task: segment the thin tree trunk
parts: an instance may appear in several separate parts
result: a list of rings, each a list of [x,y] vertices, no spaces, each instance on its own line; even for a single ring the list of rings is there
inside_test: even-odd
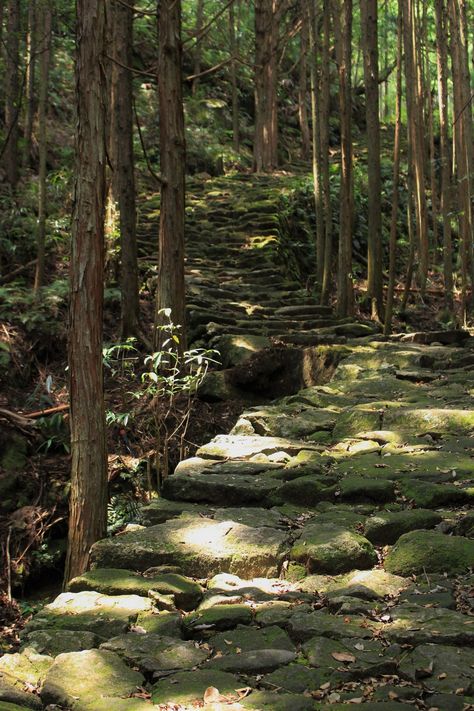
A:
[[[13,189],[16,187],[19,177],[19,154],[18,147],[19,127],[18,123],[20,107],[19,78],[19,48],[20,14],[19,0],[8,0],[7,7],[7,20],[6,59],[5,100],[5,124],[6,144],[4,152],[4,162],[7,180]]]
[[[328,300],[331,286],[333,250],[332,245],[332,213],[330,183],[329,148],[330,89],[330,21],[331,15],[330,0],[323,0],[323,31],[321,65],[320,105],[319,110],[319,125],[321,160],[321,179],[325,226],[324,267],[321,297],[321,303],[326,304]]]
[[[230,50],[232,59],[231,66],[232,105],[232,113],[233,147],[237,154],[240,152],[239,110],[238,88],[237,75],[237,64],[238,44],[236,39],[235,26],[235,0],[229,5],[229,28]]]
[[[436,46],[438,85],[438,95],[440,134],[441,189],[440,194],[440,206],[443,224],[443,257],[445,300],[446,309],[452,312],[453,304],[453,277],[452,254],[452,233],[450,216],[452,207],[452,183],[451,179],[452,169],[448,128],[449,122],[448,95],[448,60],[447,37],[448,24],[447,9],[445,0],[436,0],[435,4],[436,16]]]
[[[119,211],[120,247],[121,332],[123,337],[136,335],[138,327],[139,311],[137,253],[136,232],[136,201],[133,141],[133,79],[131,70],[133,43],[133,10],[127,5],[116,2],[114,9],[113,34],[113,59],[111,74],[111,94],[112,156],[112,192]]]
[[[160,79],[158,83],[160,128],[160,154],[162,182],[161,196],[159,240],[159,267],[154,342],[156,350],[161,344],[161,332],[158,327],[166,320],[160,312],[163,309],[170,309],[172,323],[182,327],[179,349],[185,349],[185,293],[184,270],[184,226],[185,204],[185,142],[181,76],[182,56],[181,33],[181,0],[159,2],[158,10],[159,44],[158,74]]]
[[[24,131],[24,143],[23,164],[26,169],[30,166],[34,112],[35,112],[35,83],[37,32],[37,13],[36,0],[29,0],[28,13],[28,30],[26,44],[26,59],[27,63],[26,70],[26,111]]]
[[[253,159],[253,168],[255,172],[270,171],[278,167],[278,108],[277,101],[278,63],[279,23],[283,7],[284,0],[255,0],[255,129]]]
[[[319,123],[319,102],[318,61],[319,49],[317,44],[318,30],[317,32],[318,19],[314,2],[309,0],[303,20],[303,25],[309,27],[310,69],[311,107],[312,130],[311,141],[312,153],[313,187],[315,206],[316,230],[316,273],[317,285],[320,294],[322,289],[324,270],[325,224],[325,219],[322,190],[321,171],[321,133]]]
[[[402,12],[401,3],[404,0],[399,0],[398,21],[397,55],[396,98],[396,112],[394,141],[393,164],[393,181],[392,204],[389,246],[389,278],[386,303],[384,325],[384,335],[390,335],[392,328],[392,324],[396,269],[397,236],[398,226],[399,193],[400,173],[400,152],[402,85],[402,62],[403,40]]]
[[[301,10],[303,20],[300,35],[300,52],[299,71],[298,94],[298,115],[302,141],[302,160],[309,161],[311,153],[311,144],[307,106],[308,80],[308,64],[307,60],[308,54],[309,36],[307,20],[308,16],[306,9],[306,0],[303,0]]]
[[[196,13],[195,30],[196,40],[194,50],[194,57],[193,76],[197,77],[192,80],[192,93],[195,94],[199,83],[199,78],[198,76],[201,72],[202,48],[200,34],[203,26],[204,14],[204,0],[197,0],[196,7]]]
[[[366,104],[367,141],[368,153],[367,161],[368,177],[368,273],[367,294],[371,301],[371,317],[381,322],[383,315],[382,280],[381,216],[381,174],[380,151],[379,98],[378,37],[377,0],[361,0],[360,4]]]
[[[352,0],[335,0],[333,16],[339,79],[340,128],[341,136],[341,174],[340,207],[339,257],[338,270],[338,314],[345,317],[353,311],[352,252],[353,203],[352,152],[352,123],[351,119],[352,107],[351,76],[352,7]]]
[[[469,271],[473,267],[471,255],[473,235],[472,212],[472,160],[473,138],[470,82],[467,50],[466,11],[464,0],[449,0],[449,6],[451,33],[451,50],[453,74],[454,126],[454,133],[456,149],[456,174],[458,190],[459,228],[460,239],[462,320],[465,326],[469,309],[468,301]]]
[[[415,23],[414,4],[413,0],[405,0],[403,5],[404,13],[403,21],[404,25],[405,65],[407,114],[407,118],[409,130],[409,142],[413,159],[415,202],[416,232],[419,257],[419,273],[421,296],[423,297],[427,279],[429,247],[428,241],[424,159],[424,134],[422,97],[420,93],[420,79],[416,52],[415,35]]]
[[[37,239],[37,258],[35,274],[34,289],[37,295],[44,282],[45,262],[47,179],[47,102],[49,86],[49,77],[51,53],[51,45],[52,37],[51,33],[52,15],[51,3],[46,0],[40,0],[40,23],[41,41],[39,45],[40,55],[40,73],[38,119],[39,157],[38,212]]]
[[[75,199],[72,229],[69,365],[69,378],[71,425],[71,486],[68,547],[65,571],[65,582],[88,569],[91,545],[106,534],[107,490],[107,467],[102,362],[102,336],[104,236],[105,172],[106,159],[104,98],[106,94],[103,68],[105,40],[104,3],[99,0],[77,0],[77,37],[76,88],[78,117],[76,147],[76,172]]]

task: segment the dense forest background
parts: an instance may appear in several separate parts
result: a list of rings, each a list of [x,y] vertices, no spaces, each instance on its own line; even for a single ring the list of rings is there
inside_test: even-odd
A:
[[[64,481],[64,460],[47,458],[53,452],[67,459],[69,447],[66,376],[67,312],[70,307],[70,373],[88,372],[89,381],[77,394],[82,422],[74,426],[104,431],[96,452],[86,443],[89,470],[94,455],[104,483],[97,499],[104,513],[107,505],[106,438],[127,441],[126,420],[110,416],[112,431],[105,431],[104,406],[96,394],[102,391],[101,363],[87,361],[81,334],[93,332],[98,352],[102,353],[102,297],[107,355],[122,377],[128,348],[161,353],[167,318],[181,327],[177,351],[186,348],[184,281],[185,179],[201,181],[238,172],[276,173],[289,179],[281,195],[282,222],[287,228],[281,254],[318,304],[334,306],[341,317],[355,314],[378,321],[386,334],[409,323],[436,323],[439,328],[470,323],[473,261],[472,207],[474,7],[464,0],[359,0],[197,0],[130,4],[124,0],[108,0],[105,13],[92,2],[65,2],[10,0],[0,2],[1,61],[0,66],[1,143],[0,152],[0,376],[4,450],[16,436],[17,446],[8,456],[27,462],[30,421],[39,417],[40,440],[29,483],[23,489],[16,464],[2,482],[5,511],[24,509],[14,545],[14,527],[6,526],[4,552],[16,580],[24,579],[34,564],[29,554],[33,550],[43,564],[64,554],[45,541],[50,528],[65,534],[62,507],[70,485]],[[142,256],[138,226],[143,220],[143,205],[152,193],[161,193],[155,212],[145,218],[157,222],[155,259]],[[73,299],[92,253],[97,257],[86,306]],[[104,534],[105,518],[100,516],[92,541]],[[107,398],[121,400],[110,381]],[[89,307],[89,325],[81,320]],[[45,485],[45,462],[51,468]]]

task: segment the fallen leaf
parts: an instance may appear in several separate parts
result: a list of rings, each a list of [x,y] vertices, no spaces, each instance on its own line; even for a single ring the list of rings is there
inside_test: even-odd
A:
[[[362,704],[364,700],[363,697],[354,697],[356,698],[348,699],[348,703],[355,704]]]
[[[329,694],[327,698],[330,704],[335,703],[336,703],[341,700],[341,695],[338,693],[334,692],[330,694]]]
[[[239,688],[235,690],[238,695],[240,699],[244,698],[250,694],[253,688],[249,687],[242,687],[244,688]]]
[[[361,651],[365,649],[365,647],[363,643],[358,643],[353,646],[358,650]]]
[[[203,696],[204,704],[209,705],[213,703],[216,703],[222,700],[222,696],[217,688],[211,686],[206,689]]]
[[[356,661],[356,657],[353,655],[349,653],[339,652],[334,652],[330,655],[336,660],[342,662],[352,663]]]
[[[327,683],[321,684],[319,688],[323,690],[326,690],[330,688],[331,684],[330,682],[325,682]]]
[[[390,700],[395,700],[399,698],[398,694],[397,693],[393,691],[389,691],[388,696]]]
[[[443,679],[447,678],[447,673],[440,673],[437,678],[440,680]]]

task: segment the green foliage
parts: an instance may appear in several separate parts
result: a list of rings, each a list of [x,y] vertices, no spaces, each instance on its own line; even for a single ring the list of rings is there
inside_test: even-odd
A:
[[[129,523],[142,523],[142,519],[141,515],[139,502],[130,494],[118,494],[111,497],[110,501],[107,508],[107,534],[112,535]]]
[[[41,294],[41,299],[37,299],[31,289],[14,284],[0,287],[0,319],[11,324],[23,327],[27,333],[39,338],[43,336],[48,339],[52,336],[65,335],[65,314],[67,306],[69,288],[67,280],[58,279],[51,284],[43,288]]]
[[[44,439],[37,451],[45,453],[52,451],[66,453],[70,453],[70,442],[69,429],[62,413],[56,413],[49,416],[38,418],[36,422]]]

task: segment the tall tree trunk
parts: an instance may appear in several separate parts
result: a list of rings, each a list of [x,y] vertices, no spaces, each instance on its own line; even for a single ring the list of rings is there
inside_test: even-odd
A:
[[[24,130],[24,144],[23,163],[25,168],[28,168],[30,164],[33,124],[35,108],[35,77],[37,46],[37,5],[36,0],[29,0],[28,13],[28,26],[26,54],[26,112]]]
[[[352,130],[351,53],[352,31],[352,0],[334,0],[333,15],[336,49],[339,78],[339,100],[341,144],[341,173],[340,206],[339,256],[338,267],[338,301],[337,306],[339,315],[345,316],[351,313],[353,308],[352,251],[353,203],[352,148]]]
[[[472,205],[472,167],[473,136],[470,80],[467,49],[467,35],[466,8],[464,0],[449,0],[449,7],[451,34],[451,49],[453,76],[454,130],[456,153],[456,174],[458,190],[459,228],[460,240],[462,317],[465,326],[469,308],[468,301],[469,272],[473,267],[471,254],[473,238]]]
[[[306,9],[306,0],[303,0],[301,6],[302,26],[300,32],[300,51],[299,72],[298,95],[298,112],[299,122],[302,140],[302,160],[309,161],[311,153],[311,145],[307,106],[307,92],[308,76],[307,62],[309,39],[308,26],[307,22],[308,16]]]
[[[77,0],[77,51],[76,72],[77,120],[75,197],[72,230],[69,363],[69,380],[71,423],[71,486],[68,549],[65,572],[65,582],[88,568],[91,545],[106,534],[107,490],[107,467],[102,362],[105,172],[106,159],[104,98],[106,94],[103,68],[105,40],[104,3],[100,0]]]
[[[318,19],[314,2],[308,1],[306,9],[306,13],[303,17],[303,26],[309,26],[310,71],[311,105],[312,133],[311,137],[312,153],[313,185],[315,207],[316,229],[316,272],[317,286],[321,294],[324,271],[325,225],[325,219],[322,182],[321,178],[322,166],[321,132],[319,124],[320,115],[319,110],[318,55],[319,54],[317,42],[318,32]]]
[[[428,261],[429,251],[426,198],[425,177],[424,142],[423,109],[421,87],[415,40],[415,17],[414,0],[405,0],[403,5],[404,13],[403,21],[404,25],[405,65],[407,114],[407,118],[409,130],[409,139],[413,160],[414,176],[416,231],[419,260],[419,275],[421,295],[425,292],[428,270]]]
[[[201,71],[202,45],[200,35],[203,26],[204,14],[204,0],[197,0],[196,5],[196,11],[195,30],[196,39],[194,51],[194,57],[193,76],[195,76],[192,82],[192,93],[195,94],[199,83],[199,75]]]
[[[453,281],[451,211],[452,207],[452,184],[451,177],[452,171],[449,136],[448,83],[448,54],[447,41],[448,21],[446,0],[436,0],[435,4],[436,16],[436,45],[440,136],[441,189],[440,194],[440,206],[443,224],[443,255],[444,277],[445,307],[451,311],[453,307]]]
[[[253,155],[253,167],[256,172],[272,170],[278,166],[278,110],[277,97],[278,75],[278,62],[279,24],[285,0],[255,0],[255,129]]]
[[[20,107],[19,76],[19,43],[20,21],[20,9],[19,0],[8,0],[7,7],[7,15],[6,64],[5,95],[5,125],[6,143],[4,153],[4,163],[7,180],[13,189],[16,187],[19,177],[19,153],[18,148],[19,126],[18,122]]]
[[[159,267],[154,342],[156,350],[160,345],[161,332],[158,327],[166,320],[159,312],[163,309],[171,309],[171,322],[182,327],[182,335],[179,346],[181,350],[185,348],[185,305],[184,250],[185,182],[185,142],[181,76],[182,58],[181,31],[181,0],[160,0],[158,7],[159,45],[158,74],[159,113],[160,123],[160,158],[162,179],[159,238]]]
[[[235,0],[229,5],[229,29],[230,51],[232,60],[231,65],[232,106],[232,121],[233,143],[233,147],[237,154],[240,152],[239,110],[238,88],[237,75],[237,65],[238,43],[236,38],[235,25]]]
[[[46,124],[47,112],[47,102],[49,86],[49,78],[52,37],[51,33],[52,15],[51,3],[47,0],[40,0],[40,20],[39,24],[41,36],[39,47],[40,61],[39,103],[38,110],[39,156],[38,207],[37,242],[37,258],[35,274],[34,290],[37,294],[44,282],[45,259],[46,223],[47,158],[47,128]]]
[[[330,84],[330,21],[331,15],[330,0],[323,0],[323,31],[321,65],[320,105],[319,110],[319,125],[321,160],[321,179],[325,228],[324,267],[321,297],[321,303],[326,304],[328,300],[332,277],[332,261],[333,255],[332,240],[332,211],[330,185],[329,150]]]
[[[361,21],[366,107],[367,138],[368,156],[367,160],[368,174],[368,275],[367,292],[371,302],[372,319],[382,320],[383,314],[382,283],[381,213],[381,175],[380,152],[379,97],[378,36],[377,0],[361,0],[360,4],[361,12]]]
[[[136,335],[138,326],[139,312],[136,224],[136,201],[133,141],[133,79],[131,70],[133,45],[133,10],[128,5],[116,2],[113,12],[113,59],[111,71],[111,86],[112,166],[112,188],[114,203],[118,205],[119,217],[121,262],[120,271],[121,311],[121,331],[123,337]]]
[[[404,0],[399,0],[398,19],[397,54],[396,99],[396,109],[394,143],[393,158],[393,181],[392,204],[389,246],[389,280],[388,284],[384,323],[384,335],[388,336],[391,332],[396,273],[397,230],[399,199],[400,167],[401,112],[402,94],[402,62],[403,40],[402,11],[401,4]]]

